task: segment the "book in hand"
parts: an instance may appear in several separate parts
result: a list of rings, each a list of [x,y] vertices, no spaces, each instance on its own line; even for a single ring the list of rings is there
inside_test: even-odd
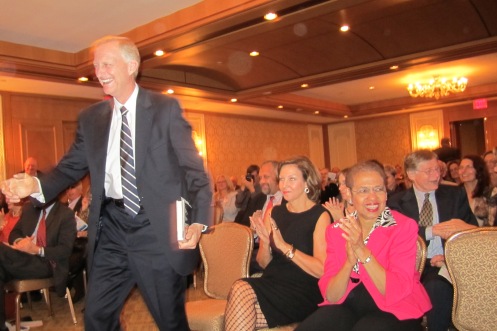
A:
[[[190,220],[192,208],[188,201],[181,196],[181,199],[176,201],[176,207],[177,237],[178,241],[183,241],[185,238],[185,232],[186,226],[190,224]]]

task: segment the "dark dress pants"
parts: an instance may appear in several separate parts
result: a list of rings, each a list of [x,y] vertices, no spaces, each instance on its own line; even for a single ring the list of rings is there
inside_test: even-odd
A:
[[[393,314],[380,310],[363,284],[361,283],[351,291],[343,303],[336,305],[327,305],[321,307],[307,318],[297,327],[296,331],[421,331],[421,319],[398,320]]]
[[[120,330],[119,318],[124,302],[133,286],[137,284],[151,314],[160,330],[189,330],[184,307],[186,284],[186,278],[177,274],[169,264],[165,253],[166,237],[163,242],[159,242],[146,215],[145,211],[141,210],[135,218],[130,217],[124,210],[113,203],[109,203],[103,207],[102,227],[94,256],[90,275],[85,314],[85,331],[116,331]]]
[[[427,259],[421,280],[421,281],[425,288],[432,304],[432,309],[425,315],[427,316],[428,328],[431,331],[447,331],[451,323],[451,319],[453,300],[453,286],[442,276],[438,275],[440,268],[431,266],[429,259]]]
[[[53,270],[48,260],[35,255],[28,254],[14,249],[0,242],[0,328],[5,325],[6,316],[5,315],[4,287],[5,283],[13,279],[31,279],[52,277],[53,273]]]

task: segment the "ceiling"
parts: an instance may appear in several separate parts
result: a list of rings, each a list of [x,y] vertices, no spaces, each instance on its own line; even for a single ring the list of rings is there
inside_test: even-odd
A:
[[[0,22],[0,77],[0,89],[17,90],[12,86],[24,86],[25,81],[44,80],[43,88],[58,90],[69,84],[74,88],[82,85],[75,79],[83,74],[89,77],[85,92],[89,98],[101,92],[92,74],[92,66],[87,47],[93,40],[108,34],[121,34],[130,37],[138,44],[142,58],[140,85],[161,91],[171,88],[186,108],[225,113],[320,123],[373,116],[395,112],[415,111],[470,101],[478,97],[497,98],[497,0],[336,0],[332,1],[278,0],[232,0],[174,1],[152,0],[132,1],[106,0],[104,9],[100,0],[88,0],[81,4],[60,0],[41,2],[32,0],[16,1],[0,0],[2,11]],[[408,83],[429,80],[434,76],[467,76],[469,83],[465,92],[436,100],[409,97],[406,88]],[[270,22],[264,21],[261,16],[271,10],[279,14],[279,18]],[[152,54],[159,48],[167,52],[164,56],[156,57]],[[351,26],[348,32],[338,31],[343,23]],[[256,49],[261,55],[251,58],[248,53]],[[239,99],[236,104],[228,102],[232,98]]]

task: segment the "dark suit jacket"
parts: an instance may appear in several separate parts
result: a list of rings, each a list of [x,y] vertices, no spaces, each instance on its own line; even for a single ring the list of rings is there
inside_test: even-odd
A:
[[[471,210],[468,202],[466,193],[463,187],[457,186],[440,185],[435,192],[435,196],[437,203],[438,214],[440,223],[455,218],[460,219],[470,224],[477,226],[477,222]],[[387,203],[388,207],[401,213],[415,220],[419,223],[419,210],[413,187],[404,191],[399,192],[388,198]],[[425,227],[419,227],[419,233],[426,241],[425,232]]]
[[[71,253],[76,236],[76,224],[74,214],[72,210],[58,201],[56,201],[46,219],[46,227],[47,241],[44,250],[46,259],[55,262],[54,272],[53,272],[55,287],[58,295],[64,295],[69,271],[69,257]],[[10,234],[9,239],[10,245],[17,239],[32,235],[37,225],[42,209],[37,208],[30,203],[23,205],[22,215]]]
[[[267,195],[261,192],[255,195],[249,199],[248,204],[246,209],[240,210],[235,219],[235,222],[249,227],[251,226],[249,217],[251,217],[256,210],[262,210],[267,199]]]
[[[212,217],[211,207],[212,197],[209,179],[204,169],[203,162],[193,142],[191,126],[182,116],[182,111],[177,101],[167,96],[140,88],[138,92],[135,129],[135,164],[138,190],[144,209],[157,236],[159,243],[163,244],[168,261],[177,272],[184,275],[191,273],[198,262],[198,250],[179,250],[176,238],[176,220],[171,214],[175,213],[174,203],[182,196],[188,198],[193,208],[192,218],[194,222],[210,225]],[[94,249],[100,227],[99,223],[102,205],[105,199],[104,187],[105,169],[113,103],[112,99],[97,103],[84,110],[79,116],[77,133],[73,145],[54,170],[40,178],[43,193],[47,201],[54,198],[63,190],[73,183],[79,180],[89,172],[91,177],[92,202],[90,206],[88,236],[88,269],[91,270]]]

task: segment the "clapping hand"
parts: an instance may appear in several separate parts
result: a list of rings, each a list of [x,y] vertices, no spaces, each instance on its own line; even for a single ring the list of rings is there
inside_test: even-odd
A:
[[[262,212],[263,211],[259,210],[255,212],[251,215],[253,216],[249,217],[251,225],[252,230],[254,230],[259,237],[260,241],[262,241],[268,245],[270,241],[269,237],[270,233],[268,229],[266,227],[264,223]]]
[[[326,201],[323,205],[330,213],[334,221],[338,221],[340,219],[344,217],[344,206],[343,202],[341,202],[336,198],[334,197],[329,199],[329,201]]]
[[[1,183],[1,188],[3,193],[6,197],[8,202],[14,203],[18,202],[22,199],[34,193],[39,193],[40,191],[39,185],[37,180],[33,177],[24,173],[13,175],[13,178],[6,180]]]
[[[351,258],[349,250],[353,252],[355,257],[356,262],[358,258],[358,253],[365,247],[363,239],[363,235],[361,226],[358,220],[353,216],[351,215],[347,217],[340,220],[340,227],[344,232],[342,235],[345,240],[346,240],[347,244],[347,251],[350,262]]]

